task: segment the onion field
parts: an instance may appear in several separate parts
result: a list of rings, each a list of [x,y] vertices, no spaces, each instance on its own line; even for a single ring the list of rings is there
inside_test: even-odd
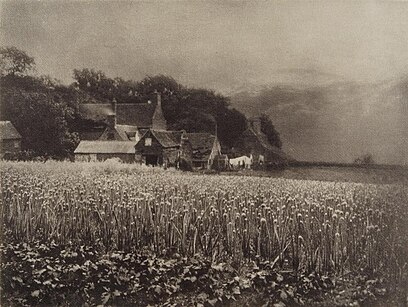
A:
[[[188,259],[198,257],[208,260],[212,266],[226,262],[239,273],[249,263],[267,263],[270,270],[277,272],[289,272],[297,278],[311,274],[322,276],[342,276],[351,272],[366,272],[370,274],[381,274],[389,279],[400,281],[406,278],[408,267],[408,187],[403,185],[379,185],[268,178],[194,174],[139,166],[110,163],[75,163],[61,162],[31,163],[1,162],[1,208],[3,244],[3,254],[11,244],[43,244],[47,246],[85,246],[106,254],[117,252],[132,254],[143,251],[164,259],[177,257]],[[41,304],[40,293],[35,292],[36,303]]]

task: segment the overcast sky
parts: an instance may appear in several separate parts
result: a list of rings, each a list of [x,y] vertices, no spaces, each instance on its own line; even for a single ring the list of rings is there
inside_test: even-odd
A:
[[[104,71],[108,76],[139,80],[147,75],[164,74],[170,75],[185,85],[211,88],[222,91],[234,87],[238,84],[261,84],[270,82],[277,71],[289,69],[311,69],[340,76],[352,80],[375,81],[394,77],[408,71],[408,2],[351,1],[321,2],[316,1],[220,2],[114,2],[30,1],[22,3],[1,2],[1,44],[17,46],[36,58],[38,73],[50,75],[67,83],[72,83],[72,69],[86,67]]]

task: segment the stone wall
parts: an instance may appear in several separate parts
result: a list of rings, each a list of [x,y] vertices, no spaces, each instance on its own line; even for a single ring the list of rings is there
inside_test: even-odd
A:
[[[10,139],[5,140],[2,140],[0,144],[0,155],[2,158],[5,154],[8,155],[12,155],[17,154],[21,152],[21,140],[19,139]]]

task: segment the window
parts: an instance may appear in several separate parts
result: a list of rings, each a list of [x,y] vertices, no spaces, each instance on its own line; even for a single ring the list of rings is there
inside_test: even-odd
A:
[[[19,148],[19,141],[14,141],[14,148],[17,149]]]
[[[150,138],[146,138],[145,141],[145,146],[151,146],[152,144],[152,139]]]

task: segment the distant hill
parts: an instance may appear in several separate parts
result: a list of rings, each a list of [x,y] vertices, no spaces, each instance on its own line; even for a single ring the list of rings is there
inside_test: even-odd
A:
[[[311,70],[292,70],[278,73],[276,77],[268,85],[237,89],[230,93],[232,106],[236,108],[248,116],[253,116],[264,112],[269,115],[282,138],[284,150],[298,160],[315,161],[351,162],[358,156],[365,153],[372,153],[376,162],[391,164],[408,164],[408,75],[397,79],[375,83],[366,83],[348,82],[331,74],[321,74],[317,71]]]

